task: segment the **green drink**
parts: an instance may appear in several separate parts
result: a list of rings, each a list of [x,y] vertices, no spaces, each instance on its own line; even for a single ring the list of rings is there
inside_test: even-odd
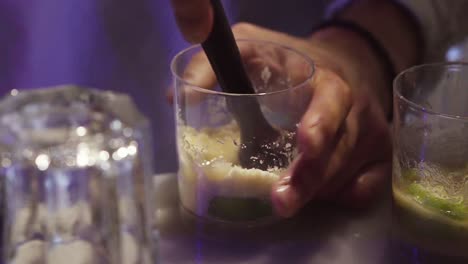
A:
[[[437,263],[464,264],[468,263],[468,107],[466,101],[468,97],[468,63],[436,63],[415,66],[400,73],[394,80],[393,101],[394,110],[393,131],[393,234],[393,243],[398,250],[392,255],[404,258],[390,263]]]
[[[441,175],[431,177],[427,176],[428,172],[418,172],[424,176],[413,177],[418,173],[416,169],[405,169],[399,179],[399,181],[394,181],[393,188],[393,234],[395,239],[420,250],[441,256],[446,256],[463,258],[467,258],[465,263],[468,263],[468,209],[467,202],[464,196],[464,184],[467,178],[463,171],[450,173],[451,176]],[[461,181],[459,186],[441,186],[437,179],[457,178]]]

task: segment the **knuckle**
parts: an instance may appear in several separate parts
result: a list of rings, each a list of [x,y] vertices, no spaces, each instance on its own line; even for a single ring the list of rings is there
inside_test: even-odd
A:
[[[240,36],[252,34],[256,30],[256,26],[255,26],[252,24],[245,22],[238,22],[240,23],[236,23],[232,28],[234,34]]]
[[[346,83],[342,80],[342,84],[340,85],[341,89],[341,93],[342,93],[344,100],[346,100],[349,105],[352,100],[353,95],[351,87]]]
[[[352,94],[352,89],[351,87],[345,79],[341,77],[341,75],[334,73],[332,73],[330,78],[334,83],[334,85],[337,89],[342,98],[348,102],[351,100]]]
[[[317,115],[315,117],[303,120],[300,125],[299,130],[301,131],[303,142],[306,146],[313,147],[324,142],[328,142],[333,135],[333,129],[330,124],[326,120],[323,115]]]
[[[343,102],[346,106],[350,105],[353,99],[353,91],[352,87],[348,84],[347,80],[333,70],[329,69],[321,69],[319,78],[318,83],[326,83],[327,85],[322,87],[332,88],[334,92]]]

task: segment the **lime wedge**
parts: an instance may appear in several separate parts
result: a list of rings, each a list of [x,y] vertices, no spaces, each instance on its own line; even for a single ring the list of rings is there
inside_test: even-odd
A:
[[[435,195],[431,191],[424,187],[420,184],[416,183],[411,183],[407,188],[408,193],[413,196],[414,199],[428,208],[435,210],[453,219],[457,220],[461,220],[468,219],[468,209],[463,203],[463,201],[458,201],[456,202],[449,199],[442,198]]]
[[[401,175],[401,176],[404,181],[409,183],[414,182],[420,179],[420,174],[418,170],[413,168],[409,168],[411,169],[406,169],[402,170]]]
[[[211,200],[208,210],[208,214],[214,217],[223,219],[224,220],[237,222],[258,220],[259,219],[271,216],[272,214],[272,208],[270,204],[265,201],[261,199],[255,198],[242,198],[220,197],[216,197]]]

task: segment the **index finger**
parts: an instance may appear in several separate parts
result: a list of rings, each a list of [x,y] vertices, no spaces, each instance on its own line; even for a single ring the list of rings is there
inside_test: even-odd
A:
[[[216,87],[217,79],[210,63],[204,51],[199,51],[190,58],[187,64],[181,72],[180,78],[184,80],[178,86],[178,91],[184,98],[186,104],[196,104],[202,102],[204,93],[194,92],[193,88],[198,87],[210,90]],[[255,62],[251,62],[253,57],[254,59],[257,54],[256,48],[248,43],[244,45],[239,45],[239,49],[241,53],[242,58],[246,63],[247,68],[248,67]],[[173,103],[174,95],[174,89],[170,89],[167,95],[169,102]]]
[[[207,37],[211,30],[213,21],[213,13],[211,5],[209,0],[171,0],[174,11],[174,14],[178,25],[183,35],[187,41],[194,43],[199,43],[204,41]]]
[[[314,81],[314,94],[309,107],[302,119],[298,129],[298,145],[301,153],[286,171],[279,182],[273,187],[272,196],[277,213],[285,217],[289,217],[293,215],[304,205],[316,196],[322,187],[334,177],[345,154],[349,152],[352,139],[340,136],[340,128],[345,121],[351,107],[350,92],[343,80],[323,69],[318,71]]]

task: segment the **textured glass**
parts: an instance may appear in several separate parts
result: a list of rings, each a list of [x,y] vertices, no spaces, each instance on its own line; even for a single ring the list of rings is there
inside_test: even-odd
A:
[[[5,207],[3,213],[3,256],[6,263],[148,263],[153,257],[155,241],[151,215],[144,212],[154,211],[148,207],[153,203],[145,202],[151,198],[151,154],[148,122],[138,111],[128,96],[121,94],[71,86],[61,86],[19,93],[15,90],[0,102],[0,158],[3,201]]]

